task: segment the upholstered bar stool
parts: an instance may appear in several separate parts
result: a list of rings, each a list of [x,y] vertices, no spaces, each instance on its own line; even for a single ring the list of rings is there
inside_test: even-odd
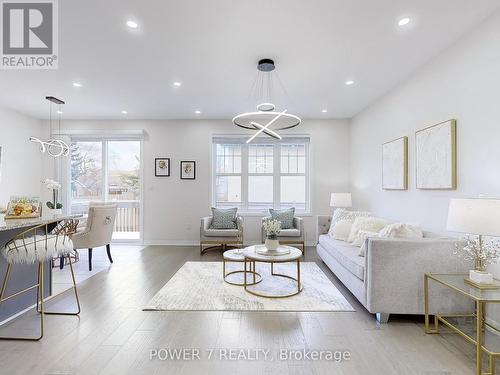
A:
[[[45,262],[51,261],[54,257],[61,256],[63,257],[70,256],[70,252],[73,248],[73,244],[68,235],[76,226],[71,219],[63,224],[59,224],[52,230],[49,229],[49,224],[44,224],[29,229],[17,235],[7,243],[1,252],[2,256],[7,260],[8,265],[3,280],[0,293],[0,305],[4,302],[20,295],[34,289],[37,289],[36,303],[36,309],[40,316],[40,332],[38,336],[30,337],[11,336],[7,337],[0,337],[0,340],[21,340],[38,341],[43,337],[44,329],[44,314],[63,315],[78,315],[80,312],[80,306],[72,263],[69,263],[71,271],[73,286],[74,291],[78,308],[76,312],[47,312],[44,308],[44,268]],[[16,266],[21,264],[38,264],[37,271],[37,278],[35,284],[8,296],[5,295],[10,275],[16,270]]]

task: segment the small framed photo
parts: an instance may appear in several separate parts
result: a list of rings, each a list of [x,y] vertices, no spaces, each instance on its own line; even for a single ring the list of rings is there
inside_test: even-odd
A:
[[[155,176],[158,177],[166,177],[170,176],[170,158],[155,158]]]
[[[194,180],[196,177],[196,162],[194,161],[181,161],[180,164],[180,178],[183,180]]]

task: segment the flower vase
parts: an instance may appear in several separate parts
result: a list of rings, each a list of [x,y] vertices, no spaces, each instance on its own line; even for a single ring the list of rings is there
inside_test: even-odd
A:
[[[276,238],[266,238],[265,242],[265,246],[268,251],[273,252],[277,251],[277,250],[279,246],[279,240]]]

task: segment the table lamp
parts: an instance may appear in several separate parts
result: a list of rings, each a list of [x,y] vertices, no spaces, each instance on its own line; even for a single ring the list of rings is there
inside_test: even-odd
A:
[[[486,272],[486,265],[491,264],[496,262],[500,254],[500,246],[498,241],[485,241],[483,236],[494,237],[500,237],[500,199],[474,198],[469,199],[451,199],[449,207],[447,225],[447,230],[467,234],[467,243],[463,248],[463,256],[465,260],[474,260],[474,270],[469,271],[469,277],[473,282],[483,284],[491,284],[493,281],[493,275]]]
[[[352,207],[352,202],[351,193],[331,193],[330,205],[331,207],[342,208],[348,208]]]

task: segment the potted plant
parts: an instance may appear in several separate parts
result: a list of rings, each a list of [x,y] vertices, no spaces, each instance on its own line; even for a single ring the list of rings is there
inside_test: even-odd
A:
[[[277,220],[267,220],[263,222],[263,227],[266,234],[265,246],[268,251],[276,251],[279,246],[279,242],[277,238],[281,230],[281,222]]]
[[[50,179],[46,179],[41,181],[48,189],[52,191],[52,201],[45,202],[47,207],[49,215],[60,214],[62,213],[63,204],[58,201],[59,197],[59,191],[61,188],[61,184],[58,182]]]

